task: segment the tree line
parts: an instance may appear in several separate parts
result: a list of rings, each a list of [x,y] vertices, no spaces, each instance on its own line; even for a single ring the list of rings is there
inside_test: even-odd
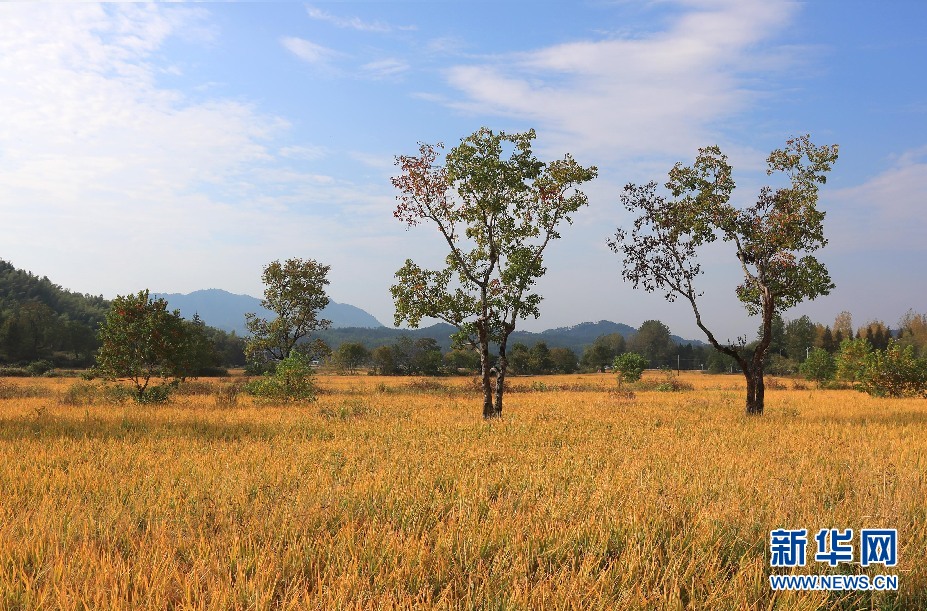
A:
[[[858,341],[872,347],[870,361],[892,364],[896,354],[916,355],[915,315],[896,338],[892,330],[871,324],[862,337],[850,339],[842,320],[820,330],[802,318],[785,323],[782,313],[804,301],[828,294],[835,287],[824,264],[814,254],[826,244],[823,228],[825,213],[817,208],[819,191],[838,156],[837,145],[818,146],[806,135],[793,138],[767,157],[767,174],[781,176],[780,187],[762,187],[753,206],[737,207],[730,203],[735,186],[732,167],[717,145],[699,149],[692,166],[679,162],[671,168],[662,192],[654,180],[644,185],[627,184],[618,199],[634,219],[629,227],[618,227],[607,245],[621,257],[622,277],[636,288],[663,292],[666,300],[684,302],[715,352],[705,359],[710,367],[732,361],[746,378],[746,413],[763,414],[766,371],[809,360],[812,347],[825,353]],[[420,144],[418,154],[397,156],[398,174],[391,180],[398,193],[394,216],[410,229],[426,223],[434,228],[447,250],[444,264],[432,269],[406,259],[390,289],[396,309],[395,322],[417,328],[423,319],[437,319],[454,327],[453,347],[478,355],[484,419],[502,416],[506,374],[518,371],[551,371],[576,357],[538,344],[531,347],[509,343],[519,321],[540,316],[541,295],[535,290],[549,248],[588,200],[579,187],[597,177],[596,166],[581,166],[569,154],[550,162],[539,161],[531,149],[536,132],[509,133],[480,128],[442,157],[443,145]],[[324,358],[329,349],[319,341],[309,341],[311,334],[331,326],[317,314],[329,302],[324,290],[329,267],[312,260],[292,259],[265,267],[265,306],[278,314],[272,321],[249,315],[245,352],[251,362],[291,371],[291,359]],[[699,251],[715,241],[729,244],[740,266],[742,281],[734,294],[749,314],[761,320],[755,341],[719,342],[702,318]],[[408,341],[378,348],[377,370],[398,372],[432,371],[444,361],[429,342]],[[635,364],[663,360],[673,348],[662,341],[669,331],[658,321],[651,321],[632,339],[643,353]],[[614,338],[601,340],[597,349],[618,354],[628,347]],[[677,348],[677,363],[681,368],[682,352]]]

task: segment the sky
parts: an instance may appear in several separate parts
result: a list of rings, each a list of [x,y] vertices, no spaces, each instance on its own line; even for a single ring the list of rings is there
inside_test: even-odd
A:
[[[803,315],[829,325],[840,311],[850,311],[857,326],[877,318],[893,326],[908,309],[927,311],[927,29],[927,3],[920,0],[779,2],[770,0],[532,1],[461,2],[412,0],[397,2],[91,4],[87,3],[0,3],[0,258],[75,291],[108,297],[144,290],[180,294],[210,287],[261,297],[261,269],[272,260],[309,257],[330,266],[328,294],[335,301],[357,305],[391,326],[394,310],[389,288],[407,257],[428,268],[442,265],[446,250],[434,227],[407,228],[395,219],[394,156],[417,153],[417,142],[454,144],[483,126],[506,131],[537,130],[534,152],[546,162],[570,153],[582,164],[598,166],[599,178],[583,187],[590,200],[546,252],[540,318],[520,325],[533,331],[606,319],[635,326],[657,318],[683,337],[703,339],[687,304],[635,289],[621,278],[622,261],[605,244],[618,227],[629,227],[633,217],[618,204],[623,185],[664,179],[675,162],[691,163],[699,147],[718,144],[735,167],[735,203],[749,206],[766,180],[764,159],[793,135],[809,133],[816,144],[840,144],[840,157],[819,197],[828,245],[817,253],[837,285],[831,294],[783,313],[787,320]],[[748,318],[733,292],[739,278],[733,251],[725,245],[705,251],[700,310],[718,338],[754,337],[759,322]]]

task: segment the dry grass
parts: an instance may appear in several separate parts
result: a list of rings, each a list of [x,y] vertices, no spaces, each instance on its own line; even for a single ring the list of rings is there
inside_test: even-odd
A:
[[[14,385],[45,385],[46,395],[0,398],[0,609],[355,609],[424,608],[487,609],[914,609],[927,606],[927,402],[875,399],[850,391],[770,390],[765,417],[745,418],[740,377],[683,375],[695,392],[637,392],[634,399],[613,393],[614,377],[601,375],[512,379],[524,391],[508,394],[504,420],[484,424],[476,397],[467,394],[468,379],[440,379],[437,383],[362,376],[324,377],[318,403],[288,408],[256,405],[244,396],[224,403],[203,387],[164,406],[68,404],[59,399],[76,380],[2,381]],[[898,528],[900,565],[890,570],[841,566],[842,571],[899,574],[899,593],[772,593],[767,582],[771,528]],[[829,572],[810,558],[806,572]]]

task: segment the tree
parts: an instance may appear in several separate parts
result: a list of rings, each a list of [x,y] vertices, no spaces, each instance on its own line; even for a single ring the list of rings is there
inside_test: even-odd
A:
[[[630,232],[619,228],[609,246],[623,257],[623,278],[648,291],[663,290],[668,301],[681,297],[690,303],[697,324],[715,349],[734,358],[747,380],[746,413],[762,415],[764,404],[764,365],[772,334],[773,317],[798,303],[828,294],[834,286],[824,265],[811,254],[827,244],[823,234],[824,212],[817,209],[818,190],[837,157],[837,146],[814,146],[807,135],[789,140],[784,148],[773,151],[767,159],[767,174],[784,173],[789,180],[789,186],[777,188],[763,187],[755,204],[742,210],[728,203],[735,186],[727,159],[717,146],[701,149],[691,168],[678,163],[669,171],[669,199],[658,194],[655,181],[643,186],[627,184],[620,201],[631,213],[639,213]],[[760,336],[755,346],[747,346],[745,339],[721,344],[705,324],[697,300],[702,294],[693,285],[702,271],[697,255],[701,247],[719,238],[734,245],[744,279],[735,292],[751,316],[761,316]]]
[[[838,348],[834,335],[829,326],[825,326],[822,331],[816,333],[816,340],[815,345],[831,354],[833,354]]]
[[[628,342],[628,350],[646,358],[652,367],[659,367],[667,364],[671,356],[676,350],[676,345],[672,340],[669,328],[659,320],[649,320],[644,322]]]
[[[847,382],[859,382],[864,379],[867,359],[872,351],[871,344],[864,338],[846,339],[841,343],[840,350],[836,358],[836,379]]]
[[[356,342],[345,342],[338,347],[334,354],[334,360],[339,369],[355,374],[358,368],[369,361],[370,357],[370,352],[363,344]]]
[[[375,347],[371,353],[371,361],[374,369],[378,375],[395,375],[399,372],[397,366],[393,348],[387,345]]]
[[[553,370],[559,373],[567,374],[576,373],[578,365],[577,357],[574,351],[568,348],[562,347],[555,347],[550,349],[550,358]]]
[[[538,374],[545,374],[550,373],[553,368],[553,362],[551,358],[550,351],[546,343],[542,341],[538,341],[530,348],[530,354],[531,372]]]
[[[618,356],[614,359],[613,366],[618,374],[619,388],[623,382],[634,382],[641,379],[643,371],[648,367],[649,361],[647,357],[633,352],[627,352]]]
[[[835,360],[832,354],[823,348],[814,348],[808,355],[804,362],[800,365],[799,370],[802,375],[807,379],[817,382],[819,386],[823,386],[826,382],[833,379],[836,371],[836,365]]]
[[[529,347],[525,344],[521,342],[517,342],[513,345],[508,358],[508,364],[510,369],[514,374],[525,375],[532,373],[532,359]]]
[[[611,365],[615,357],[626,351],[626,342],[623,336],[617,333],[598,336],[591,345],[585,348],[581,360],[583,367],[590,370],[601,371],[607,366]]]
[[[782,356],[786,356],[785,336],[786,330],[785,321],[777,312],[772,319],[770,330],[770,339],[767,354],[777,354]],[[761,321],[757,333],[757,341],[763,336],[764,327]]]
[[[813,347],[816,331],[815,325],[808,316],[802,316],[799,318],[791,320],[785,325],[784,336],[784,345],[786,353],[789,358],[799,362],[804,361],[809,353],[808,348]]]
[[[415,328],[425,316],[455,325],[454,346],[468,346],[480,354],[484,418],[501,417],[507,361],[507,341],[519,320],[539,316],[540,295],[533,291],[534,284],[545,272],[543,255],[550,242],[560,237],[557,228],[562,222],[572,223],[571,215],[588,202],[577,186],[596,177],[596,167],[583,168],[569,156],[549,163],[540,162],[530,150],[535,131],[509,134],[483,128],[469,136],[447,154],[443,165],[437,163],[440,145],[420,144],[419,156],[400,156],[395,160],[401,171],[391,182],[400,192],[394,216],[411,228],[426,221],[434,224],[449,250],[445,266],[438,270],[424,269],[409,259],[396,274],[397,283],[390,288],[396,305],[395,325],[406,321]],[[489,351],[491,342],[499,347],[495,363]],[[493,389],[492,369],[497,373]]]
[[[917,353],[923,356],[927,355],[927,314],[922,314],[916,313],[913,309],[909,309],[898,322],[899,327],[898,340],[903,346],[912,345]]]
[[[479,355],[472,350],[466,349],[450,349],[443,357],[445,367],[452,373],[460,373],[460,369],[469,373],[479,370]]]
[[[327,277],[330,267],[309,259],[292,258],[282,264],[278,261],[274,261],[264,268],[262,279],[266,287],[262,306],[276,313],[278,317],[269,322],[253,313],[246,314],[246,325],[250,334],[245,351],[251,356],[263,357],[267,356],[278,361],[288,358],[300,340],[307,337],[314,331],[329,328],[332,321],[318,318],[320,311],[328,305],[329,299],[325,292],[325,285],[329,284]],[[320,345],[311,350],[322,349]]]
[[[835,318],[833,329],[834,334],[840,333],[843,339],[853,339],[853,333],[852,316],[849,311],[841,311]]]
[[[194,314],[193,320],[184,321],[186,336],[186,344],[182,366],[187,375],[194,376],[201,375],[205,372],[220,365],[220,358],[216,350],[216,346],[210,338],[207,326],[198,314]]]
[[[189,329],[178,310],[170,312],[164,299],[150,299],[147,288],[135,295],[116,296],[100,328],[99,339],[101,345],[96,358],[96,371],[106,379],[129,378],[135,384],[137,400],[142,401],[152,378],[181,378],[188,374],[187,365],[189,361]]]

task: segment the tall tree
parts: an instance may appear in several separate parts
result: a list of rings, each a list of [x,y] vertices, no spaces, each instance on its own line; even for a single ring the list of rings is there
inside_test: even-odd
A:
[[[338,368],[351,374],[356,373],[357,369],[370,360],[370,352],[362,343],[356,342],[343,342],[334,353],[334,362]]]
[[[599,336],[595,339],[592,344],[585,348],[581,360],[583,366],[588,369],[592,369],[598,371],[604,370],[605,366],[611,366],[616,356],[626,351],[626,341],[622,335],[618,333],[613,333]]]
[[[844,339],[853,339],[853,331],[852,316],[849,311],[843,310],[835,318],[833,329],[834,334],[839,332]]]
[[[814,324],[807,315],[789,321],[785,326],[784,335],[784,345],[786,353],[789,358],[802,363],[807,357],[813,347],[816,331]]]
[[[767,159],[767,174],[782,172],[789,180],[789,186],[777,188],[763,187],[755,204],[742,210],[728,203],[735,186],[726,156],[715,146],[701,149],[692,167],[677,163],[670,171],[666,186],[672,197],[668,199],[658,194],[655,181],[643,186],[628,184],[620,199],[627,210],[638,215],[630,232],[619,228],[609,244],[616,253],[624,255],[623,278],[648,291],[663,290],[668,301],[681,297],[690,303],[696,323],[716,350],[734,358],[747,380],[746,413],[762,414],[764,406],[764,367],[775,315],[805,300],[828,294],[834,286],[825,267],[811,253],[827,244],[823,234],[824,212],[817,209],[818,190],[837,157],[837,145],[816,147],[807,135],[789,140],[784,148],[773,151]],[[750,315],[760,315],[762,322],[758,342],[748,348],[744,339],[736,343],[720,343],[705,324],[697,302],[701,294],[693,285],[702,271],[697,255],[701,247],[719,238],[733,244],[744,278],[735,293]]]
[[[544,274],[543,255],[550,242],[560,237],[558,226],[572,223],[571,215],[588,202],[577,186],[596,177],[596,167],[582,167],[569,156],[549,163],[540,162],[530,150],[535,131],[509,134],[483,128],[464,139],[448,153],[443,164],[437,163],[441,145],[420,144],[418,156],[397,156],[400,174],[391,180],[400,193],[394,216],[411,228],[423,222],[433,222],[449,250],[443,269],[425,269],[410,260],[396,273],[397,283],[390,288],[396,305],[395,325],[405,321],[415,328],[425,316],[439,319],[456,326],[455,345],[470,347],[480,353],[484,419],[501,416],[507,363],[507,341],[519,320],[539,316],[540,295],[532,290],[538,278]],[[499,347],[495,360],[490,354],[491,342]],[[495,367],[495,388],[491,378]]]
[[[555,347],[550,349],[550,358],[553,368],[557,373],[568,374],[576,372],[578,365],[578,360],[574,351],[568,348],[560,347]]]
[[[326,276],[331,267],[310,259],[291,258],[282,263],[274,261],[265,267],[262,276],[265,288],[262,306],[276,313],[277,317],[270,321],[259,317],[254,313],[246,313],[246,324],[250,334],[246,350],[249,355],[267,356],[279,362],[289,356],[299,341],[308,337],[313,331],[330,328],[331,321],[319,318],[319,312],[330,303],[324,287],[330,283]]]
[[[670,330],[665,324],[657,320],[646,320],[628,342],[628,350],[646,358],[650,367],[659,367],[667,365],[676,351],[676,344],[672,341]],[[671,359],[675,362],[675,358]]]

